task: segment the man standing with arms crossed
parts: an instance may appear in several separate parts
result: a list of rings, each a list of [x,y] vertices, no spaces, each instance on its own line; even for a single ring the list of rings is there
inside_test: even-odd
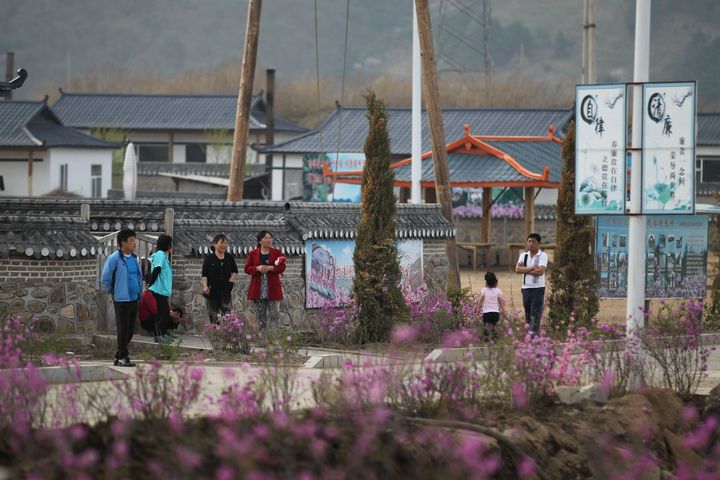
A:
[[[139,262],[137,256],[133,253],[136,246],[136,233],[130,229],[122,229],[117,236],[118,250],[109,256],[105,263],[101,277],[101,283],[105,291],[111,295],[115,310],[117,337],[117,351],[115,357],[114,366],[135,367],[135,363],[130,361],[128,347],[134,332],[138,309],[138,302],[142,293],[143,281]]]
[[[539,249],[541,238],[539,234],[535,233],[531,233],[527,239],[527,244],[528,250],[520,255],[515,271],[523,275],[522,280],[522,295],[526,321],[530,330],[534,335],[539,332],[544,306],[545,282],[545,273],[548,263],[548,258],[546,254]]]

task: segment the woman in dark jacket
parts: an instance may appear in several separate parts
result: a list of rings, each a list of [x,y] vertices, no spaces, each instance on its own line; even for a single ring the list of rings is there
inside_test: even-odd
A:
[[[280,276],[285,270],[286,266],[284,257],[279,249],[272,247],[273,237],[269,231],[262,231],[257,235],[258,247],[249,252],[245,267],[245,273],[251,276],[248,292],[248,299],[254,302],[256,318],[261,328],[268,329],[271,335],[276,336],[279,330],[279,303],[283,298]]]

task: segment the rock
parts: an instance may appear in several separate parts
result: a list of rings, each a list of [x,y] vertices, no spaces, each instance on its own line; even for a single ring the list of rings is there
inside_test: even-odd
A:
[[[15,299],[9,303],[9,313],[16,313],[24,310],[25,305],[25,301],[22,299]]]
[[[33,290],[31,294],[32,298],[45,298],[49,295],[50,291],[48,289],[44,288],[38,288],[34,290]]]
[[[15,293],[11,292],[0,292],[0,301],[9,301],[15,298]]]
[[[51,333],[55,331],[56,327],[54,322],[51,317],[46,316],[37,317],[37,322],[35,326],[35,331],[42,333]]]
[[[81,303],[79,303],[76,307],[78,321],[79,320],[83,322],[87,322],[89,319],[89,310],[87,306]]]
[[[674,431],[678,431],[685,428],[682,422],[682,416],[683,404],[679,397],[670,389],[656,389],[654,388],[643,391],[642,394],[649,401],[657,415],[660,427]]]
[[[16,284],[12,282],[3,282],[5,283],[0,283],[0,292],[13,292],[16,288]]]
[[[27,307],[31,312],[35,313],[39,313],[43,312],[46,308],[46,304],[43,302],[35,300],[32,300],[27,303]]]
[[[710,391],[706,400],[705,405],[703,412],[703,417],[706,417],[710,415],[714,415],[720,419],[720,384],[718,384]]]
[[[75,325],[73,321],[66,319],[62,318],[58,320],[57,327],[57,331],[60,333],[76,333],[76,329]]]
[[[97,290],[93,287],[86,287],[84,291],[85,294],[88,295],[94,296],[96,294]]]
[[[50,304],[61,304],[65,303],[65,286],[61,284],[51,291],[50,296]]]
[[[75,319],[75,309],[74,305],[70,304],[68,304],[60,309],[59,314],[60,317],[66,319]]]
[[[52,314],[54,315],[58,313],[58,307],[54,306],[52,306],[47,308],[47,313]]]
[[[569,386],[560,386],[554,389],[560,403],[568,405],[579,404],[586,400],[591,400],[601,404],[606,403],[608,399],[607,392],[603,392],[599,385],[595,384],[592,384],[581,387]]]

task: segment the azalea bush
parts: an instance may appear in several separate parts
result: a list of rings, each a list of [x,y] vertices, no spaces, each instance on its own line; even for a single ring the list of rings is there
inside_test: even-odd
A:
[[[315,318],[315,331],[318,338],[321,342],[328,342],[344,344],[350,343],[353,339],[354,334],[357,327],[357,305],[354,299],[347,296],[343,296],[335,299],[334,301],[326,300],[322,303],[321,307],[317,312]]]
[[[640,334],[640,339],[644,352],[653,360],[659,371],[661,385],[673,390],[683,398],[688,399],[693,396],[701,381],[707,375],[708,359],[712,348],[703,346],[701,337],[703,321],[703,302],[691,299],[686,302],[671,303],[661,302],[657,312],[650,317],[649,323]]]
[[[251,352],[252,343],[260,338],[260,330],[256,322],[253,318],[234,311],[223,315],[219,315],[216,323],[206,323],[204,326],[204,333],[209,337],[214,349],[236,353],[247,354]]]

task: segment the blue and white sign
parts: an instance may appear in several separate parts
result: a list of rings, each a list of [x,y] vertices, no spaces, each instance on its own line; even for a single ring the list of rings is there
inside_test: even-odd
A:
[[[685,82],[681,83],[648,83],[643,86],[643,171],[642,214],[693,214],[695,209],[695,187],[694,183],[696,119],[696,82]]]
[[[575,215],[624,214],[625,206],[625,164],[626,128],[626,86],[622,84],[610,85],[577,85],[576,90],[576,148],[575,169],[576,173],[575,190]]]
[[[329,154],[330,158],[330,167],[333,172],[363,171],[365,163],[365,157],[364,153],[342,153],[338,154]],[[333,186],[333,191],[332,202],[346,202],[361,203],[361,186],[352,184],[336,183]]]

